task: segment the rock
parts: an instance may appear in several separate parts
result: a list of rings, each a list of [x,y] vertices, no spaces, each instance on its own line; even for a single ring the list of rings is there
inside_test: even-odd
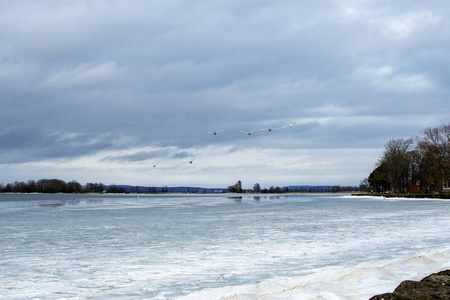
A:
[[[424,278],[420,281],[412,281],[408,280],[404,281],[395,289],[393,293],[389,293],[375,296],[369,299],[372,300],[441,300],[439,299],[450,300],[450,269],[432,274]]]
[[[375,296],[369,299],[372,300],[409,300],[409,298],[406,298],[402,296],[394,294],[395,293],[385,293],[387,294],[383,294]]]

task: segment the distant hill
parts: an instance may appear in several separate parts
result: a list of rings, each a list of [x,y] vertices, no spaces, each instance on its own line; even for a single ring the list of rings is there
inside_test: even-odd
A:
[[[348,192],[355,191],[359,191],[359,187],[355,186],[341,186],[337,185],[329,186],[331,185],[314,186],[306,185],[302,185],[300,186],[287,186],[282,188],[282,190],[287,190],[290,192],[336,192],[343,191]]]
[[[107,185],[103,187],[107,191],[114,192],[137,193],[160,193],[164,192],[169,193],[187,193],[191,192],[200,193],[220,193],[228,191],[226,188],[213,188],[191,187],[182,186],[178,187],[146,187],[142,186],[122,185]]]
[[[214,188],[192,187],[183,186],[175,187],[147,187],[143,186],[121,185],[106,185],[104,187],[105,191],[120,193],[221,193],[229,191],[227,188]],[[350,192],[359,190],[359,188],[355,186],[330,186],[326,185],[322,186],[298,185],[300,186],[290,186],[280,187],[281,192],[331,192],[346,191]]]
[[[9,183],[5,185],[0,182],[0,193],[80,193],[91,192],[128,193],[217,193],[229,192],[229,188],[215,188],[193,187],[182,186],[172,187],[139,186],[129,185],[104,185],[101,183],[88,183],[84,186],[75,181],[68,182],[58,179],[42,179],[37,181],[31,180],[27,182],[19,182]],[[260,189],[260,192],[265,193],[303,192],[348,192],[359,191],[359,187],[355,186],[321,186],[299,185],[295,186],[273,187]],[[244,190],[250,192],[251,190]]]

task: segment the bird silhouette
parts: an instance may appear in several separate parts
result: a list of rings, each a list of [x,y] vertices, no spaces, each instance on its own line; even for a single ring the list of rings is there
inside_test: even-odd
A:
[[[267,131],[272,132],[274,130],[278,130],[281,128],[269,128],[265,129],[259,129],[262,130],[266,131],[267,129]]]
[[[194,160],[200,155],[197,155],[199,154],[195,155],[192,159],[188,161],[190,164],[193,164]]]
[[[153,164],[154,169],[156,167],[163,162],[163,160],[159,160],[157,161]]]
[[[211,134],[216,135],[221,132],[225,130],[219,130],[217,131],[209,132],[205,132]]]
[[[256,128],[254,128],[254,129],[249,132],[248,132],[241,130],[240,131],[249,135],[250,136],[255,129],[256,131]]]

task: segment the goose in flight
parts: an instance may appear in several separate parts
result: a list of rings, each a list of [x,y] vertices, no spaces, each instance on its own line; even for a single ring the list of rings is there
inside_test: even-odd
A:
[[[296,123],[294,122],[291,123],[283,126],[282,128],[289,127],[294,127],[292,126]]]
[[[272,132],[274,130],[278,130],[281,128],[267,128],[265,129],[259,129],[262,130]]]
[[[155,168],[156,167],[165,161],[163,160],[165,159],[161,159],[157,160],[156,162],[154,162],[152,166]]]
[[[254,128],[254,129],[249,132],[248,132],[241,130],[240,131],[249,135],[250,136],[255,129],[256,131],[256,128]]]
[[[219,131],[207,132],[206,133],[217,135],[217,133],[219,133],[225,130],[217,130]]]

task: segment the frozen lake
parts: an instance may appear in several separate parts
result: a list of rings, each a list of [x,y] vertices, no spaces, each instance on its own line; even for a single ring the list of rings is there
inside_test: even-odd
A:
[[[450,266],[450,201],[434,200],[389,199],[332,194],[243,195],[239,199],[228,194],[212,195],[132,195],[0,194],[0,299],[172,299],[176,298],[193,299],[315,299],[368,299],[368,295],[392,291],[400,281],[421,276]]]

